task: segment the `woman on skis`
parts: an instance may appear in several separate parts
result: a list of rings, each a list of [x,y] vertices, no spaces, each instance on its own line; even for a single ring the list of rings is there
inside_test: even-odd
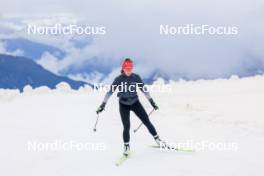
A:
[[[99,113],[103,111],[108,100],[117,88],[119,88],[119,91],[117,95],[119,98],[119,109],[122,122],[123,126],[123,132],[124,152],[123,154],[127,156],[130,151],[129,140],[130,142],[130,132],[129,134],[130,126],[130,111],[133,111],[139,118],[146,127],[159,146],[162,142],[159,137],[154,126],[150,121],[148,115],[139,100],[136,89],[131,90],[131,88],[135,88],[137,87],[142,91],[153,107],[157,111],[158,107],[151,97],[148,91],[144,90],[144,84],[140,76],[132,72],[133,70],[133,61],[127,57],[122,64],[121,74],[115,78],[112,84],[110,90],[106,94],[102,103],[99,107],[96,112]],[[120,88],[120,86],[127,86],[126,90],[124,87]]]

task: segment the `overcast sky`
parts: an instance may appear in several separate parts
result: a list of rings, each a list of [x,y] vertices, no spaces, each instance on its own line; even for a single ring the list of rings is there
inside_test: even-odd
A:
[[[71,2],[59,0],[9,0],[4,2],[0,1],[0,15],[4,18],[20,17],[25,19],[40,18],[46,16],[68,15],[86,24],[106,26],[107,35],[100,37],[94,37],[93,45],[78,51],[74,50],[72,56],[65,58],[64,63],[47,59],[48,64],[52,65],[54,70],[63,68],[75,63],[79,63],[88,58],[87,55],[120,59],[124,57],[130,57],[136,59],[138,67],[143,70],[152,70],[149,68],[160,68],[173,75],[180,73],[193,78],[203,77],[212,77],[227,76],[233,73],[240,72],[247,69],[249,63],[264,63],[264,25],[263,21],[264,17],[264,2],[260,0],[223,0],[219,1],[205,0],[198,1],[194,0],[180,0],[174,1],[168,0],[159,0],[154,2],[153,0],[136,0],[128,2],[120,0],[114,1],[107,0],[103,1],[76,0]],[[215,26],[234,26],[238,27],[238,35],[211,36],[207,35],[202,36],[190,35],[163,36],[159,34],[159,28],[160,24],[167,24],[173,26],[192,24],[198,25],[205,24]]]

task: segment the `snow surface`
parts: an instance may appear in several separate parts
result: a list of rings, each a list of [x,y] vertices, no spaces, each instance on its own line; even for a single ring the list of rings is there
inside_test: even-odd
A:
[[[28,86],[24,88],[25,92],[21,94],[15,90],[0,90],[0,106],[1,110],[0,127],[1,148],[0,153],[0,166],[1,174],[7,176],[57,176],[120,175],[164,175],[213,176],[218,175],[247,176],[251,175],[258,176],[264,175],[264,114],[263,110],[264,100],[264,76],[258,76],[240,79],[235,76],[229,79],[170,82],[173,91],[165,93],[151,93],[160,108],[151,115],[151,119],[162,139],[175,143],[180,142],[193,141],[198,143],[202,141],[208,141],[212,143],[235,143],[238,150],[213,150],[209,149],[199,150],[193,153],[166,151],[161,151],[147,146],[155,144],[145,127],[134,133],[132,131],[140,122],[134,114],[131,115],[131,140],[132,157],[119,167],[115,166],[115,162],[121,155],[123,149],[122,142],[122,127],[119,115],[117,97],[113,95],[106,106],[106,110],[100,115],[97,132],[92,131],[96,118],[95,110],[104,97],[104,93],[94,91],[88,87],[76,91],[72,90],[64,83],[58,85],[56,90],[51,90],[46,87],[42,87],[34,90]],[[29,141],[44,143],[59,141],[65,142],[74,141],[82,143],[104,144],[105,150],[101,151],[74,150],[69,151],[57,150],[33,151],[28,149]],[[151,111],[151,106],[141,93],[140,98],[147,111]]]

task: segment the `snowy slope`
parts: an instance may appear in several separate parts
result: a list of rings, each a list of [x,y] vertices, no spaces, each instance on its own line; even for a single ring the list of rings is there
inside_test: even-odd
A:
[[[162,138],[170,142],[184,142],[191,141],[198,144],[205,141],[212,143],[235,143],[237,150],[214,150],[207,148],[192,153],[176,152],[165,152],[147,147],[155,143],[144,127],[135,134],[131,131],[131,140],[132,158],[128,160],[120,167],[115,167],[115,162],[119,157],[122,151],[122,140],[121,136],[122,128],[118,110],[117,100],[115,94],[109,101],[105,110],[100,117],[97,132],[92,131],[96,117],[95,110],[102,100],[105,93],[99,92],[94,92],[89,87],[76,91],[71,90],[64,85],[60,85],[56,91],[43,87],[32,91],[28,86],[22,95],[15,91],[0,90],[0,105],[1,109],[0,126],[1,149],[0,169],[2,174],[6,176],[37,176],[70,176],[75,175],[80,176],[95,175],[161,175],[165,175],[212,176],[234,175],[245,176],[251,175],[258,176],[263,175],[264,151],[264,114],[263,110],[264,98],[264,76],[239,79],[234,77],[229,80],[221,80],[186,82],[182,81],[169,83],[173,91],[165,93],[151,93],[161,109],[153,113],[151,118]],[[103,144],[106,149],[102,151],[72,150],[68,151],[58,150],[36,151],[28,150],[28,142],[33,141],[43,143],[49,143],[57,140],[65,142],[73,141],[81,143],[88,143]],[[133,130],[140,122],[133,113],[131,120]],[[152,108],[140,93],[142,102],[149,112]]]

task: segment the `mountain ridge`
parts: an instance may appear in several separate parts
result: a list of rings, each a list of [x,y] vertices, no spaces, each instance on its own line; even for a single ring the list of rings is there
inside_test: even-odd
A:
[[[72,89],[78,89],[83,86],[90,83],[88,83],[81,81],[76,81],[64,76],[60,76],[53,73],[45,69],[40,65],[36,63],[32,60],[25,57],[8,55],[4,54],[0,54],[0,88],[9,89],[18,89],[21,91],[23,91],[24,86],[29,85],[33,88],[42,86],[46,86],[52,89],[56,88],[56,85],[61,82],[65,82],[69,84]]]

